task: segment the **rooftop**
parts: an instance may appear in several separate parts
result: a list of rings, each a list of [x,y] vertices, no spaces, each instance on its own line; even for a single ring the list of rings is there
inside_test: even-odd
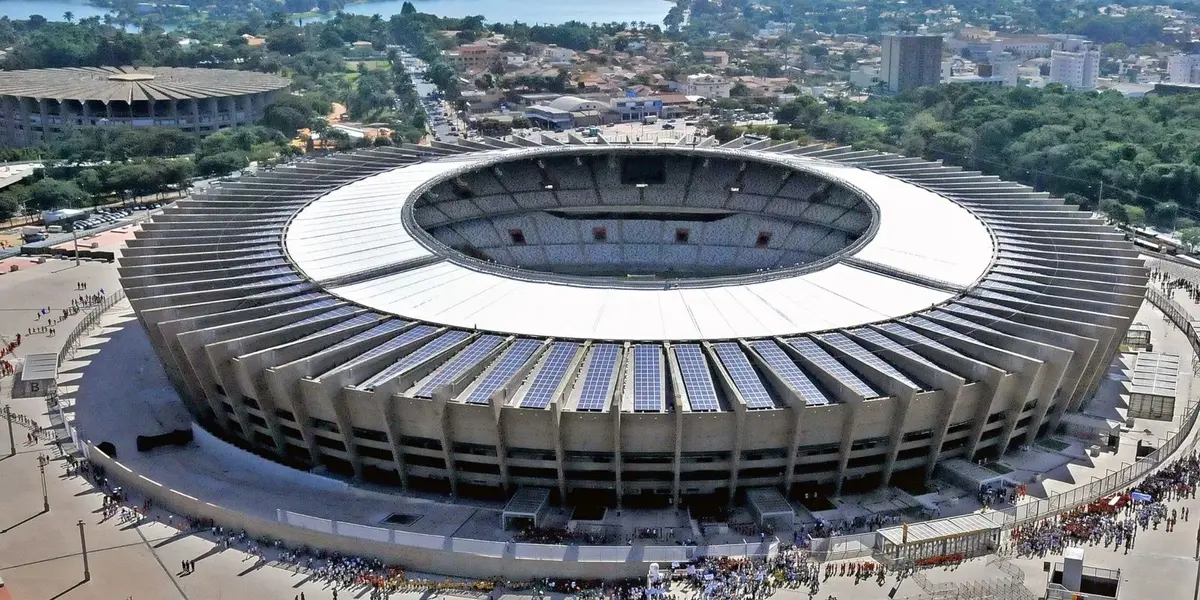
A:
[[[272,91],[287,88],[290,84],[288,79],[263,73],[217,69],[125,66],[121,67],[85,67],[0,71],[0,95],[69,100],[111,102],[126,102],[160,100],[179,100],[234,96]]]

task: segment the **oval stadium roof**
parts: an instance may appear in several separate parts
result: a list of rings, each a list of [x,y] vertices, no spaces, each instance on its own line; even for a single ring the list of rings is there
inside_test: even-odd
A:
[[[82,67],[0,71],[0,95],[63,100],[114,102],[199,99],[234,96],[272,91],[285,88],[290,84],[289,80],[278,76],[257,72],[220,69],[124,66],[120,67]]]

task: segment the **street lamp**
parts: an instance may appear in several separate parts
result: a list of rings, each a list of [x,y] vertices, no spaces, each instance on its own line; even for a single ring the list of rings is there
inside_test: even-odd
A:
[[[84,581],[90,581],[90,574],[87,551],[86,541],[84,529],[84,521],[79,519],[77,524],[79,529],[83,562],[84,570]]]
[[[39,467],[44,504],[44,512],[49,512],[50,508],[48,500],[48,492],[45,474],[45,462],[40,460],[39,463]]]
[[[11,405],[6,405],[5,410],[8,427],[8,432],[10,439],[10,455],[15,457],[16,453],[15,438],[13,431],[13,418]]]

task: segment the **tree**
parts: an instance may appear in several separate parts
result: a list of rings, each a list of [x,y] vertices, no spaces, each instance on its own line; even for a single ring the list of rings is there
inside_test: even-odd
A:
[[[41,211],[82,206],[86,205],[89,195],[73,182],[47,178],[32,184],[29,188],[28,207]]]
[[[63,13],[63,18],[66,22],[71,23],[74,21],[74,13],[68,10]]]
[[[1125,205],[1123,206],[1126,216],[1126,222],[1130,225],[1136,227],[1140,227],[1145,225],[1147,221],[1146,212],[1142,207],[1133,205]]]
[[[1189,252],[1195,250],[1198,244],[1200,244],[1200,227],[1191,227],[1180,231],[1180,238],[1182,243],[1188,248]]]
[[[5,195],[0,195],[0,220],[8,220],[16,216],[20,213],[21,206],[13,195],[3,194]]]
[[[197,173],[202,176],[211,176],[226,175],[250,166],[247,151],[233,150],[207,156],[197,161],[196,166]]]

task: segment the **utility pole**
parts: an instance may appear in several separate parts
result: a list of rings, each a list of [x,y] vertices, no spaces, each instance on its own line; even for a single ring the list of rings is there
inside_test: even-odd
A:
[[[11,405],[6,405],[5,409],[8,427],[8,433],[10,437],[10,455],[15,457],[16,453],[15,438],[13,431],[13,417]]]
[[[83,520],[78,520],[78,524],[80,535],[82,554],[84,569],[84,581],[90,581],[90,573],[87,552],[84,524]]]

